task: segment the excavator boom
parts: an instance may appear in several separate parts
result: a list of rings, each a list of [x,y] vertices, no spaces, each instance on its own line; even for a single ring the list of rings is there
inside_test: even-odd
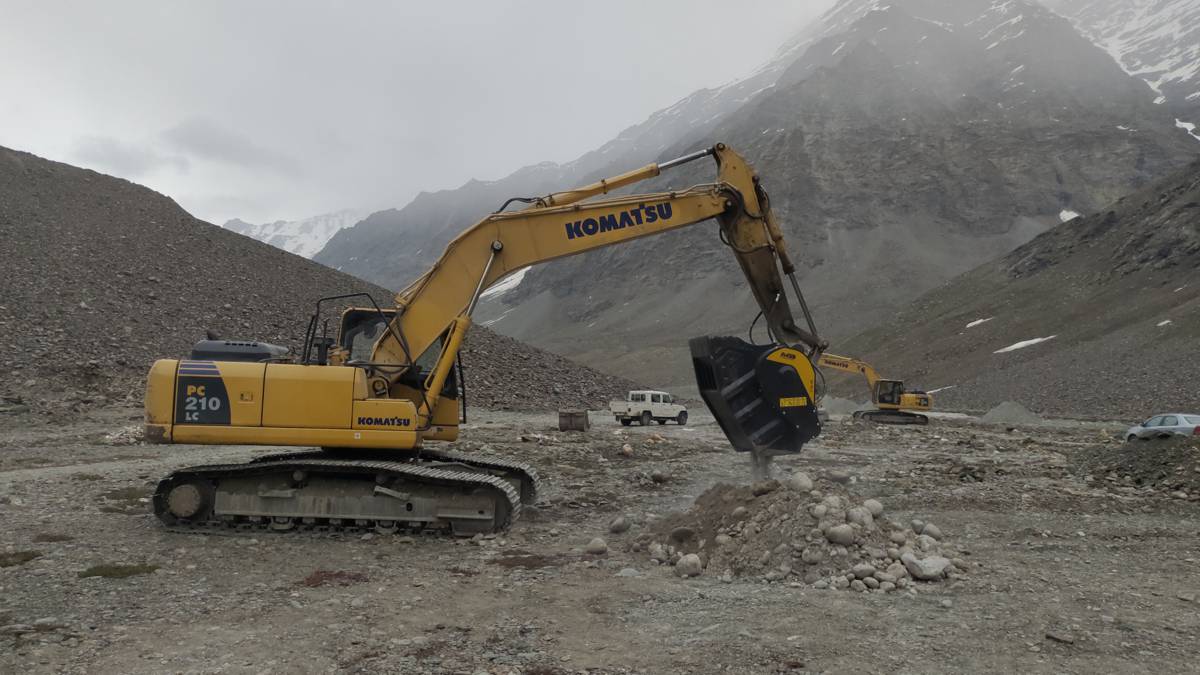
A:
[[[293,364],[244,343],[226,343],[219,360],[200,350],[185,360],[160,359],[151,369],[146,396],[147,437],[160,442],[316,446],[329,450],[269,457],[249,464],[185,469],[165,478],[155,496],[156,513],[170,525],[249,523],[283,529],[359,522],[381,529],[443,527],[462,534],[503,528],[536,493],[536,477],[527,466],[424,450],[425,442],[455,440],[459,429],[455,365],[479,297],[489,286],[525,267],[713,220],[745,275],[773,342],[755,346],[735,338],[697,337],[690,346],[701,395],[735,448],[761,458],[796,452],[819,432],[815,362],[824,349],[795,278],[795,268],[758,177],[740,155],[719,144],[673,161],[651,165],[569,191],[515,200],[528,204],[524,209],[491,213],[454,239],[429,270],[396,295],[394,309],[349,309],[338,339],[314,346],[316,319],[311,322],[302,362]],[[665,169],[710,157],[718,164],[716,181],[676,191],[614,196],[607,193],[658,175]],[[355,354],[349,336],[373,319],[382,328],[366,356]],[[805,328],[793,318],[793,302],[804,312]]]

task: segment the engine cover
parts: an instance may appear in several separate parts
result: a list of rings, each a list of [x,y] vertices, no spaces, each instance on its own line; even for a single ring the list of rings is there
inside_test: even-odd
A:
[[[754,452],[766,456],[798,453],[805,443],[819,435],[821,427],[814,395],[816,383],[815,369],[806,355],[798,350],[780,345],[754,345],[735,337],[699,337],[691,340],[689,344],[701,396],[735,449],[742,452]]]
[[[189,360],[208,361],[227,361],[260,362],[285,356],[290,350],[286,347],[253,341],[209,340],[202,340],[195,344],[189,356]]]

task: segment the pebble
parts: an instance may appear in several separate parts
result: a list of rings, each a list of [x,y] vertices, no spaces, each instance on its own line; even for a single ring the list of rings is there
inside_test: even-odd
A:
[[[748,512],[747,508],[743,506],[737,506],[731,513],[731,517],[736,520],[745,517]]]
[[[919,580],[937,580],[942,578],[946,570],[951,564],[949,559],[939,556],[931,556],[919,560],[914,554],[906,554],[901,557],[904,566],[912,577]]]
[[[879,584],[879,589],[884,592],[890,592],[896,589],[896,584],[892,582],[888,581],[881,581]]]
[[[615,534],[623,533],[629,530],[631,525],[628,519],[623,516],[618,516],[609,523],[609,532]]]
[[[723,547],[729,545],[734,540],[727,534],[722,533],[717,535],[714,539],[714,543],[719,547]]]
[[[851,573],[858,579],[864,579],[872,576],[876,573],[876,569],[868,563],[860,563],[852,566]]]
[[[911,521],[910,525],[913,531],[920,535],[925,525],[924,521],[917,519]]]
[[[826,531],[825,535],[829,542],[845,546],[853,545],[855,538],[855,534],[854,529],[849,525],[844,524],[831,527]]]
[[[863,506],[869,510],[873,517],[878,517],[883,514],[884,508],[882,503],[874,499],[868,499],[863,502]]]
[[[769,480],[756,483],[751,487],[751,491],[754,496],[762,496],[775,491],[780,487],[780,483],[775,480]]]
[[[831,470],[826,475],[827,479],[835,483],[845,484],[850,482],[850,474],[844,471],[838,470]]]
[[[865,585],[872,590],[876,589],[880,587],[880,582],[876,579],[872,577],[864,577],[862,580]]]
[[[789,488],[800,492],[807,493],[812,491],[814,484],[812,480],[806,472],[797,471],[790,476],[787,483]]]
[[[926,524],[921,532],[921,535],[930,537],[936,540],[942,540],[942,532],[937,526],[931,523]]]
[[[597,537],[588,542],[585,548],[585,552],[589,554],[596,555],[605,554],[608,550],[608,546],[604,539]]]
[[[874,519],[869,510],[863,507],[855,507],[850,509],[845,513],[848,521],[859,525],[866,529],[872,529],[874,526]]]
[[[899,545],[904,545],[907,541],[907,536],[905,532],[896,530],[892,532],[889,536],[891,542]]]
[[[953,604],[951,600],[947,599],[943,599],[940,603],[941,607],[949,609],[952,608]]]
[[[855,591],[861,592],[865,592],[867,589],[867,587],[863,581],[857,579],[850,583],[850,588]]]
[[[700,557],[696,554],[689,554],[682,557],[675,565],[675,572],[677,576],[684,577],[692,577],[701,575],[703,571],[703,565]]]
[[[670,534],[670,538],[672,541],[682,543],[690,540],[695,536],[695,532],[693,529],[686,527],[676,527]]]

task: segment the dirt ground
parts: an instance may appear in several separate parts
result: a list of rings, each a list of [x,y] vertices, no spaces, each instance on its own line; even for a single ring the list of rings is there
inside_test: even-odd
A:
[[[749,482],[748,461],[732,452],[711,420],[697,413],[687,427],[622,428],[597,412],[587,434],[560,434],[551,414],[474,414],[459,449],[517,457],[536,466],[544,478],[543,498],[506,535],[480,540],[395,536],[248,533],[226,536],[167,533],[149,513],[146,498],[158,477],[179,466],[251,458],[263,448],[133,445],[120,431],[141,419],[136,409],[112,408],[70,427],[32,426],[20,417],[0,417],[0,651],[0,672],[139,673],[671,673],[1196,672],[1200,629],[1200,502],[1152,489],[1070,473],[1072,452],[1115,440],[1118,425],[1074,424],[1012,429],[944,418],[927,428],[879,428],[835,419],[802,456],[776,461],[781,474],[801,467],[816,478],[835,470],[851,473],[851,493],[880,500],[895,517],[933,522],[969,561],[969,573],[952,581],[916,585],[916,592],[869,593],[817,589],[800,581],[741,578],[722,583],[716,570],[686,581],[631,547],[652,522],[687,505],[715,482]],[[619,514],[635,523],[628,532],[610,535],[607,523]],[[608,540],[608,554],[588,555],[582,548],[597,535]]]

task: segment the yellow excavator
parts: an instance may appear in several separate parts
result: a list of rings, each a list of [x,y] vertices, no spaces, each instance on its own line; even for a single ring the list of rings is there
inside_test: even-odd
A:
[[[795,278],[795,268],[758,176],[739,154],[721,144],[668,162],[651,165],[582,187],[537,198],[514,198],[455,238],[428,271],[395,296],[395,307],[381,308],[365,294],[322,298],[310,320],[301,354],[291,359],[285,349],[264,343],[208,339],[197,344],[187,359],[159,359],[150,370],[145,394],[146,438],[161,443],[308,446],[307,451],[268,455],[246,463],[189,467],[162,478],[152,499],[156,516],[172,529],[208,529],[436,531],[465,536],[502,530],[537,498],[537,474],[523,463],[429,448],[432,441],[456,441],[465,407],[459,352],[482,292],[524,267],[716,219],[719,236],[737,258],[772,339],[769,345],[754,345],[734,337],[699,337],[688,343],[701,395],[736,451],[749,452],[759,475],[773,456],[797,452],[820,432],[816,363],[824,349]],[[710,157],[718,164],[717,181],[677,191],[601,197],[682,164]],[[318,335],[318,322],[333,302],[354,300],[358,305],[343,311],[336,336]],[[784,276],[807,322],[804,329],[794,319]],[[515,202],[526,204],[519,210],[506,210]]]
[[[822,353],[818,360],[818,366],[844,372],[861,374],[866,378],[875,410],[857,411],[853,414],[855,418],[883,424],[902,425],[928,425],[929,416],[919,413],[932,411],[932,395],[923,391],[910,391],[906,389],[903,381],[881,378],[871,365],[859,359],[826,353]]]

